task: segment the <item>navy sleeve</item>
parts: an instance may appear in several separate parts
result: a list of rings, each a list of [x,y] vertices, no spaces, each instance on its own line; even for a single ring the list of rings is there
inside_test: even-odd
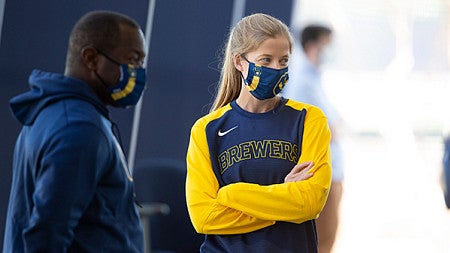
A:
[[[443,185],[443,191],[446,205],[450,210],[450,136],[445,139],[444,145],[443,165],[443,173],[442,177]]]
[[[41,152],[41,157],[35,177],[35,190],[32,196],[34,205],[32,211],[29,226],[23,230],[24,245],[28,252],[66,252],[74,237],[74,229],[93,198],[97,184],[104,169],[108,164],[110,153],[107,139],[103,132],[95,125],[86,123],[78,123],[69,125],[54,134],[44,146]]]

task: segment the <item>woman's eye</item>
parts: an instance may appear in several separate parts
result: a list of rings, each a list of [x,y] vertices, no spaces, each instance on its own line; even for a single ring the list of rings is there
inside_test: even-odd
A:
[[[287,64],[288,66],[289,60],[288,58],[285,58],[280,61],[281,64],[286,66]]]
[[[267,64],[271,62],[271,59],[269,58],[263,58],[258,61],[265,64]]]

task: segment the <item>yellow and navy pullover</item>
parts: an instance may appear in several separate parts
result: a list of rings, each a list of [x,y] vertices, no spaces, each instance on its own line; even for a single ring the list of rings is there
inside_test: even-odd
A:
[[[265,113],[250,113],[239,107],[235,101],[199,119],[192,128],[187,157],[187,169],[186,192],[187,204],[191,220],[197,232],[206,234],[205,241],[201,247],[202,252],[317,252],[317,239],[314,221],[318,216],[326,201],[331,181],[331,166],[329,146],[330,140],[330,133],[326,117],[320,109],[314,106],[283,98],[275,109]],[[284,178],[296,164],[312,160],[314,164],[312,169],[314,176],[304,181],[284,183]]]

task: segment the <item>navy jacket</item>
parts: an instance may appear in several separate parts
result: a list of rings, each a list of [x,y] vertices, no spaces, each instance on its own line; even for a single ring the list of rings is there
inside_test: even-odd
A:
[[[447,136],[444,140],[444,153],[442,161],[442,169],[443,167],[442,176],[442,185],[444,196],[445,203],[448,209],[450,209],[450,136]]]
[[[10,100],[10,106],[14,115],[23,126],[17,140],[14,152],[12,185],[7,215],[3,252],[97,252],[143,252],[143,235],[138,213],[135,206],[133,181],[129,173],[122,150],[112,131],[112,124],[108,117],[108,111],[88,85],[82,81],[57,74],[34,70],[29,79],[31,90]]]

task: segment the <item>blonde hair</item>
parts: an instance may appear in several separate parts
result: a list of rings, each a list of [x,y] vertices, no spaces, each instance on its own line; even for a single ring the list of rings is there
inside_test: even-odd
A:
[[[212,106],[210,112],[214,111],[227,104],[239,96],[241,88],[241,73],[234,67],[234,55],[243,55],[257,49],[261,43],[270,38],[275,38],[279,36],[286,37],[289,41],[289,51],[292,52],[293,40],[287,26],[279,20],[267,14],[257,13],[245,17],[238,22],[235,27],[231,30],[226,47],[224,58],[222,64],[221,74],[216,96]]]

